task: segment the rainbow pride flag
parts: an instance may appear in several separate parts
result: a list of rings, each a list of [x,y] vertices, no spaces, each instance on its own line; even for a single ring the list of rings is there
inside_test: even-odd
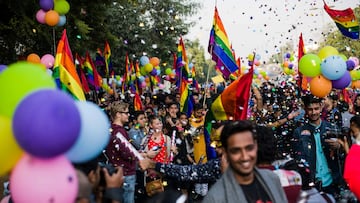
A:
[[[211,159],[216,158],[216,153],[213,147],[211,147],[211,135],[212,125],[214,121],[224,120],[247,120],[247,115],[248,103],[250,96],[250,90],[252,82],[253,74],[253,66],[246,75],[245,74],[241,77],[232,82],[215,100],[212,104],[210,109],[205,116],[204,129],[205,140],[207,152],[207,156],[208,160]]]
[[[102,80],[101,76],[99,75],[95,66],[91,58],[89,53],[87,51],[86,53],[85,60],[82,65],[84,70],[85,70],[87,74],[86,75],[88,80],[91,85],[93,85],[96,90],[99,90],[101,86]]]
[[[191,73],[188,66],[188,61],[185,48],[185,45],[182,39],[183,38],[180,38],[178,46],[177,55],[177,68],[176,72],[178,76],[179,91],[180,95],[180,112],[185,112],[189,118],[191,115],[193,110],[192,93],[190,90],[190,85],[189,78],[191,78]]]
[[[109,43],[106,40],[105,45],[104,51],[105,65],[105,73],[106,77],[110,77],[109,76],[112,71],[111,53],[111,51]]]
[[[66,29],[63,30],[62,36],[58,44],[57,49],[54,66],[53,73],[53,78],[54,78],[58,88],[72,95],[74,99],[83,101],[86,100],[78,73],[77,73],[70,47],[68,41],[66,33]]]
[[[215,7],[214,18],[209,40],[208,51],[212,56],[212,61],[213,59],[216,63],[216,68],[222,73],[224,78],[228,79],[231,73],[232,73],[238,70],[239,68],[234,57],[229,41],[227,34],[223,25],[220,17],[218,13],[217,7]]]
[[[82,67],[82,63],[83,63],[80,57],[76,53],[76,57],[79,62],[79,64],[80,65],[76,66],[77,70],[80,75],[81,85],[82,83],[83,92],[86,94],[90,93],[90,89],[87,81],[86,75],[83,68]]]
[[[338,28],[343,35],[352,39],[359,39],[359,23],[352,9],[348,8],[344,10],[336,10],[332,9],[327,5],[325,1],[323,1],[324,3],[324,8],[325,10],[335,23]]]

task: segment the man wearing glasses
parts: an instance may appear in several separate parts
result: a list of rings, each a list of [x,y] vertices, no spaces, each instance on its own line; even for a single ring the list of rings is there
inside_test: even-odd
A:
[[[129,121],[129,104],[121,101],[116,101],[110,104],[110,114],[112,123],[111,126],[111,137],[108,145],[106,148],[106,154],[108,158],[110,163],[114,165],[115,167],[119,166],[123,167],[124,178],[123,191],[123,203],[134,203],[134,197],[136,178],[136,165],[137,159],[123,143],[116,136],[117,133],[121,133],[125,138],[129,140],[129,135],[123,125]]]

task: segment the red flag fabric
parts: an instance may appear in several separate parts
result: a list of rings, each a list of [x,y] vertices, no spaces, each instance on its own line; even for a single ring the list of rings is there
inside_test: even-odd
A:
[[[298,87],[299,87],[303,90],[307,90],[308,82],[306,78],[307,77],[304,77],[300,72],[298,67],[298,73],[299,77],[297,81],[297,83]],[[299,38],[298,53],[298,62],[300,61],[301,57],[305,55],[304,43],[303,40],[302,33],[301,33]]]

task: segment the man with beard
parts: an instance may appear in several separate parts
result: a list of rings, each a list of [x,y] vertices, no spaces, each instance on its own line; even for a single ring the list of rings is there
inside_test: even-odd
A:
[[[253,123],[250,121],[241,120],[239,121],[233,121],[226,124],[225,125],[221,133],[221,141],[223,149],[223,152],[228,162],[229,166],[228,168],[222,176],[211,188],[208,194],[203,201],[207,203],[243,202],[254,203],[268,203],[287,202],[287,200],[279,179],[273,172],[267,169],[259,169],[255,166],[257,159],[257,143],[256,132]]]
[[[331,137],[331,129],[334,128],[335,123],[330,123],[321,119],[321,114],[323,106],[321,99],[310,95],[304,95],[303,100],[307,121],[301,126],[295,129],[293,136],[294,157],[298,160],[304,160],[309,164],[311,181],[315,184],[318,190],[327,193],[332,194],[337,199],[338,187],[342,180],[339,168],[339,155],[340,145],[337,141],[338,138]]]

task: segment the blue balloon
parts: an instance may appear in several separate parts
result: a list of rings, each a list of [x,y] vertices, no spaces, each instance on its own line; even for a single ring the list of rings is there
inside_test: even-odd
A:
[[[149,63],[150,61],[148,57],[146,56],[141,56],[140,59],[140,65],[143,66]]]
[[[192,68],[194,66],[193,63],[189,63],[188,66],[190,68]]]
[[[57,25],[58,26],[60,27],[61,26],[65,25],[66,21],[66,16],[64,15],[60,15],[59,17],[59,21]]]
[[[2,64],[0,64],[0,73],[7,68],[7,66]]]
[[[331,80],[337,80],[341,78],[345,73],[347,71],[347,67],[346,63],[340,56],[336,55],[334,56],[330,56],[324,59],[324,61],[320,63],[321,71],[322,75],[328,79]]]
[[[255,57],[255,59],[259,61],[261,58],[262,57],[258,54],[256,54]]]
[[[81,120],[81,125],[80,134],[74,145],[66,153],[66,155],[71,162],[80,163],[85,162],[94,158],[98,156],[107,145],[109,141],[110,137],[109,128],[110,128],[110,124],[109,120],[104,111],[94,103],[87,101],[77,101],[76,105],[80,114]]]

